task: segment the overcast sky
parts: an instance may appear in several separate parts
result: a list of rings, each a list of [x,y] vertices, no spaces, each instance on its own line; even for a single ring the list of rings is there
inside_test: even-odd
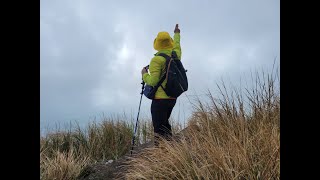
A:
[[[173,36],[174,25],[178,22],[181,32],[182,61],[188,71],[189,87],[187,94],[192,95],[196,93],[201,94],[208,89],[215,90],[215,85],[221,77],[228,78],[236,84],[239,80],[239,76],[261,67],[271,67],[276,56],[279,65],[280,53],[280,5],[279,0],[169,0],[156,1],[148,0],[125,1],[93,0],[41,0],[40,13],[40,76],[41,108],[40,112],[41,128],[56,123],[64,123],[74,119],[82,124],[86,124],[96,116],[98,121],[101,114],[120,114],[124,112],[131,114],[136,118],[139,103],[141,87],[141,67],[148,65],[155,52],[153,48],[153,41],[159,31],[167,31]],[[185,95],[178,99],[173,112],[175,117],[186,120],[192,110]],[[150,100],[144,97],[142,101],[142,117],[150,117]]]

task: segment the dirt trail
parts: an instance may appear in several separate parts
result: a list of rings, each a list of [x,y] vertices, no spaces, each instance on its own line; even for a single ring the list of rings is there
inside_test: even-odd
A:
[[[153,147],[153,142],[149,142],[149,143],[144,144],[135,148],[134,148],[132,157],[130,152],[128,153],[124,156],[118,159],[108,163],[108,161],[101,162],[85,167],[80,174],[77,179],[80,180],[99,180],[120,179],[125,179],[124,177],[126,170],[127,165],[126,163],[131,159],[129,158],[133,158],[137,155],[144,149]]]
[[[118,159],[111,162],[106,161],[97,163],[92,165],[90,165],[84,168],[80,174],[77,179],[80,180],[102,180],[117,179],[121,180],[125,179],[125,173],[127,169],[127,164],[131,158],[135,158],[134,157],[139,155],[139,153],[143,150],[147,148],[151,148],[154,146],[152,141],[142,145],[134,148],[132,156],[131,155],[130,151],[124,156]],[[188,133],[190,129],[196,130],[198,131],[199,129],[193,125],[193,126],[185,128],[185,129],[181,131],[177,134],[174,137],[175,140],[179,140],[182,137],[187,137],[187,133]]]

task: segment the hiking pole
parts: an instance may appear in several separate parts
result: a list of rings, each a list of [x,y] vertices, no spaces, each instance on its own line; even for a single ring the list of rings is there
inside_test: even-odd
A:
[[[132,140],[132,142],[131,154],[132,156],[133,147],[134,149],[135,139],[136,133],[138,124],[138,120],[140,111],[141,104],[143,93],[144,88],[145,84],[144,80],[143,82],[142,80],[142,90],[140,94],[141,94],[139,106],[137,117],[135,126],[134,133]]]
[[[132,141],[131,156],[132,154],[132,153],[134,146],[136,133],[138,124],[138,120],[140,111],[141,104],[143,93],[144,88],[145,84],[145,83],[143,80],[141,84],[142,84],[142,90],[140,94],[141,94],[141,96],[139,106],[137,117],[136,123],[134,131],[134,135],[133,136]]]

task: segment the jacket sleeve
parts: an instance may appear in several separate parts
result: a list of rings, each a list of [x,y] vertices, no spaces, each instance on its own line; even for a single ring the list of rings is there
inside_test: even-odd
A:
[[[181,53],[180,38],[180,33],[175,33],[174,36],[174,46],[173,50],[177,52],[178,57],[181,61],[181,55],[182,51]]]
[[[149,70],[150,74],[146,73],[143,76],[143,81],[148,85],[152,86],[156,86],[160,79],[161,69],[162,69],[161,64],[158,58],[159,57],[153,57],[151,61],[149,66]]]

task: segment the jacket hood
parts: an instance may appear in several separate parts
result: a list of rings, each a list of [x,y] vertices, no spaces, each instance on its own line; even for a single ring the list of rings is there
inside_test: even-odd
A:
[[[154,41],[154,49],[158,51],[168,49],[173,49],[174,45],[174,41],[173,40],[170,36],[168,32],[166,32],[162,31],[164,32],[159,32],[157,36]]]

